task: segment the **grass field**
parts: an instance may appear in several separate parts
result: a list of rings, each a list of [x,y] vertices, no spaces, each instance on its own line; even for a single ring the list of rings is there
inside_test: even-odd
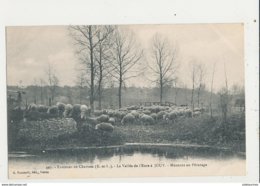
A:
[[[24,123],[21,125],[23,133],[21,140],[18,135],[18,141],[17,145],[19,148],[34,149],[55,148],[78,147],[112,145],[117,145],[127,143],[156,143],[179,144],[192,144],[216,146],[230,148],[239,152],[245,152],[245,119],[244,115],[235,115],[229,116],[225,124],[219,117],[210,118],[208,115],[204,114],[194,118],[180,118],[174,122],[158,122],[153,125],[143,125],[138,123],[123,125],[119,124],[115,125],[113,132],[109,133],[97,131],[90,127],[86,127],[80,131],[68,131],[66,134],[66,130],[56,126],[60,119],[37,122],[39,121],[31,121],[29,125]],[[61,135],[50,135],[53,137],[48,139],[48,133],[53,134],[56,130]],[[33,127],[43,130],[43,131],[36,133],[32,133],[29,131],[35,131]],[[46,134],[39,137],[39,133]],[[67,127],[67,130],[71,130],[71,127]],[[44,122],[44,126],[50,126],[48,127],[42,127]],[[26,132],[30,133],[30,135],[26,135]]]

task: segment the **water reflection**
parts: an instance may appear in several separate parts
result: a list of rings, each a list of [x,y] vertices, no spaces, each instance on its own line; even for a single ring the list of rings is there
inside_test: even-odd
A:
[[[120,162],[122,158],[132,157],[136,154],[140,154],[144,159],[147,155],[151,156],[159,161],[162,159],[182,159],[187,160],[191,158],[216,159],[220,159],[218,160],[233,158],[245,159],[245,157],[233,151],[225,149],[221,149],[209,147],[188,147],[178,146],[174,147],[164,146],[156,146],[156,147],[148,145],[125,145],[121,146],[118,146],[90,148],[58,149],[52,149],[44,151],[15,152],[9,154],[9,160],[18,162],[20,161],[32,163],[40,162],[57,163],[61,164],[64,163],[82,163],[86,162],[88,163],[92,163],[96,161],[104,161],[109,160],[116,157]]]

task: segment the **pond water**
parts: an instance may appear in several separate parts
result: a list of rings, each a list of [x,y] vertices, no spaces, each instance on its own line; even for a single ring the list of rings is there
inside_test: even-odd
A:
[[[224,175],[235,176],[245,175],[246,163],[244,155],[224,148],[216,148],[207,146],[175,145],[129,144],[120,146],[98,147],[51,149],[47,149],[43,151],[13,152],[9,153],[9,174],[10,178],[80,178],[103,177],[126,177],[155,176],[201,176],[205,175],[218,176]]]

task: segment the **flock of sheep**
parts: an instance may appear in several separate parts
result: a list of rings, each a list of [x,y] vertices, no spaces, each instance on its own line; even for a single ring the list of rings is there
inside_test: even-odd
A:
[[[110,132],[114,129],[113,125],[121,124],[125,125],[130,124],[139,124],[150,125],[154,124],[159,121],[170,122],[174,122],[176,119],[186,117],[193,117],[201,114],[204,110],[200,108],[195,108],[193,112],[190,108],[186,107],[179,107],[175,106],[171,107],[163,106],[151,106],[147,107],[139,106],[131,106],[124,108],[116,110],[111,109],[103,110],[96,110],[91,114],[89,106],[77,104],[74,105],[61,103],[59,102],[55,105],[50,107],[42,105],[31,104],[26,110],[25,118],[39,117],[43,116],[40,113],[44,115],[49,115],[53,117],[59,117],[72,118],[78,123],[87,123],[92,125],[98,130],[102,130]]]

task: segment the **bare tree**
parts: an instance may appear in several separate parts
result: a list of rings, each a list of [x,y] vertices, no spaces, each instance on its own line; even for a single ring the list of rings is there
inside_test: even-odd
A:
[[[78,50],[77,52],[81,57],[81,62],[85,65],[86,69],[86,71],[90,71],[90,104],[91,110],[93,113],[94,109],[94,94],[95,82],[94,84],[95,76],[95,71],[96,69],[94,55],[95,49],[99,44],[101,42],[107,38],[113,30],[113,27],[109,26],[97,26],[89,25],[87,26],[71,26],[69,27],[71,35],[72,36],[74,40]],[[103,28],[107,31],[100,37],[98,37],[101,28]]]
[[[213,88],[214,77],[215,71],[216,63],[214,63],[212,73],[211,83],[210,94],[210,115],[212,119],[213,113],[212,106],[212,102]]]
[[[196,86],[197,76],[197,66],[195,62],[196,61],[192,61],[190,65],[191,67],[191,73],[192,87],[191,98],[191,102],[192,112],[194,112],[194,91]]]
[[[224,62],[224,66],[225,82],[225,87],[224,87],[219,91],[220,99],[220,108],[222,113],[222,117],[223,121],[224,129],[226,132],[226,124],[229,106],[230,97],[229,96],[228,81],[226,71],[226,66]]]
[[[198,101],[197,99],[198,103],[198,107],[200,107],[200,96],[203,89],[205,89],[204,78],[205,78],[206,70],[204,65],[200,64],[198,64],[197,68],[198,78],[198,82],[197,95]]]
[[[40,96],[41,104],[44,104],[44,96],[43,98],[44,94],[43,92],[44,92],[43,88],[44,90],[44,85],[47,83],[41,78],[39,79],[40,85],[39,83],[40,87]]]
[[[111,49],[113,45],[112,39],[114,28],[111,28],[110,33],[111,34],[107,36],[106,39],[102,40],[103,36],[103,35],[107,33],[107,29],[103,28],[101,28],[97,35],[99,42],[95,50],[95,61],[98,63],[96,64],[97,68],[96,72],[97,74],[97,89],[98,105],[98,109],[101,109],[102,107],[102,97],[103,89],[105,81],[105,79],[109,74],[110,69],[111,71],[111,67],[110,63],[112,62],[113,58],[113,54]]]
[[[160,102],[162,105],[163,95],[163,91],[164,87],[170,84],[171,85],[176,77],[175,74],[177,70],[177,50],[176,46],[171,46],[167,39],[158,34],[157,34],[153,37],[152,42],[151,52],[152,58],[152,63],[148,65],[156,77],[155,83],[159,85],[160,93]]]
[[[177,78],[176,78],[173,83],[175,94],[174,100],[176,101],[174,101],[177,106],[178,102],[177,104],[177,98],[179,90],[178,83],[179,85],[178,80]]]
[[[34,104],[37,104],[37,94],[38,90],[37,92],[38,84],[37,80],[38,79],[34,78],[33,83],[33,90],[34,100]]]
[[[115,41],[114,46],[114,55],[115,59],[114,63],[110,63],[113,67],[113,69],[110,74],[112,76],[115,78],[119,85],[118,90],[118,105],[120,109],[122,105],[121,98],[122,100],[122,88],[126,80],[127,80],[133,77],[136,77],[138,72],[132,70],[134,66],[138,63],[143,55],[143,51],[139,48],[134,37],[133,33],[124,31],[117,28],[114,36]]]
[[[46,71],[46,72],[48,79],[48,83],[50,94],[49,101],[49,105],[52,105],[56,95],[56,90],[59,83],[58,77],[56,76],[54,68],[49,64],[48,63],[48,67]]]
[[[79,90],[79,101],[81,105],[83,97],[83,92],[82,92],[87,83],[86,77],[86,73],[83,71],[81,71],[78,75],[76,81],[76,85],[78,86]],[[69,99],[71,99],[70,97]]]

